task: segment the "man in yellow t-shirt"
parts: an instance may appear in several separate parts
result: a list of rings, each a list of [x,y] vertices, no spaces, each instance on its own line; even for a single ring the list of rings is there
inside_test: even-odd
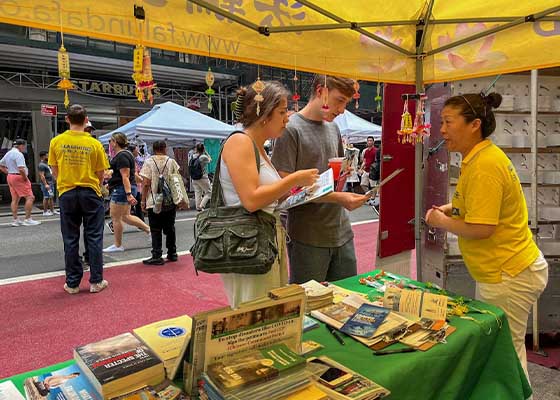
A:
[[[104,219],[104,211],[101,188],[105,170],[109,168],[108,160],[103,147],[100,142],[90,136],[84,129],[88,121],[86,110],[80,105],[73,105],[68,108],[66,121],[71,128],[51,140],[48,159],[59,190],[59,199],[62,235],[64,244],[66,280],[64,287],[65,291],[70,294],[75,294],[79,292],[79,287],[83,274],[83,267],[79,259],[79,249],[80,227],[83,220],[84,226],[84,238],[87,242],[90,266],[90,292],[95,293],[105,289],[109,283],[103,279],[103,269],[102,246]]]

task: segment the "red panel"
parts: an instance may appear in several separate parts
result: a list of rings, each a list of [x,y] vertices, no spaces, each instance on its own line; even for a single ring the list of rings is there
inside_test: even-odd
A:
[[[381,178],[386,177],[398,168],[405,168],[402,172],[381,189],[378,257],[387,257],[415,247],[414,234],[414,225],[408,222],[414,218],[414,201],[415,147],[410,144],[401,144],[397,142],[397,131],[400,127],[403,104],[400,94],[409,93],[415,93],[415,87],[410,85],[404,85],[386,84],[384,89],[383,104],[382,135],[382,149]],[[409,105],[409,110],[414,117],[415,102],[411,101]],[[388,156],[393,158],[388,160]]]

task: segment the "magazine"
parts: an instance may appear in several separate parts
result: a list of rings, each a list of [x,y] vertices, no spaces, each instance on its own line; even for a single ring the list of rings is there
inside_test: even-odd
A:
[[[335,187],[332,169],[329,169],[320,175],[319,179],[315,185],[308,187],[304,187],[290,196],[279,205],[277,206],[276,210],[285,210],[308,203],[333,192]]]
[[[362,304],[353,316],[344,323],[344,325],[339,329],[346,334],[369,338],[374,336],[377,329],[383,322],[389,313],[389,309],[368,304]]]

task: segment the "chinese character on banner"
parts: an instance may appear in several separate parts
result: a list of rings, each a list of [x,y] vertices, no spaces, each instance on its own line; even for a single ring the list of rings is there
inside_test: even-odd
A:
[[[300,21],[304,19],[306,15],[304,11],[299,11],[299,9],[303,7],[301,3],[295,2],[290,6],[288,0],[273,0],[272,5],[258,0],[254,0],[255,9],[260,12],[269,13],[261,20],[260,25],[267,26],[282,26],[291,25],[290,20],[296,20]],[[297,33],[301,35],[301,32]]]
[[[243,4],[243,0],[222,0],[221,2],[218,0],[207,0],[207,2],[217,7],[219,7],[232,14],[236,14],[245,15],[245,10],[242,9]],[[189,14],[200,13],[206,12],[207,15],[211,15],[212,13],[211,11],[201,6],[196,5],[190,1],[186,1],[186,10]],[[214,13],[217,20],[222,21],[226,19],[226,18],[220,15]],[[230,24],[234,21],[227,20]]]

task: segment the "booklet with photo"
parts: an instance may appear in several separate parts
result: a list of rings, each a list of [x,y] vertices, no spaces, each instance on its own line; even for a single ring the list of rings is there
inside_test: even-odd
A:
[[[362,304],[351,318],[346,321],[340,329],[344,333],[351,335],[369,338],[373,337],[377,329],[384,321],[391,310],[388,309],[369,304]]]
[[[329,169],[322,173],[315,185],[308,187],[304,187],[295,193],[291,195],[279,205],[277,206],[277,210],[285,210],[308,203],[333,192],[335,188],[334,183],[333,173],[332,169]]]

